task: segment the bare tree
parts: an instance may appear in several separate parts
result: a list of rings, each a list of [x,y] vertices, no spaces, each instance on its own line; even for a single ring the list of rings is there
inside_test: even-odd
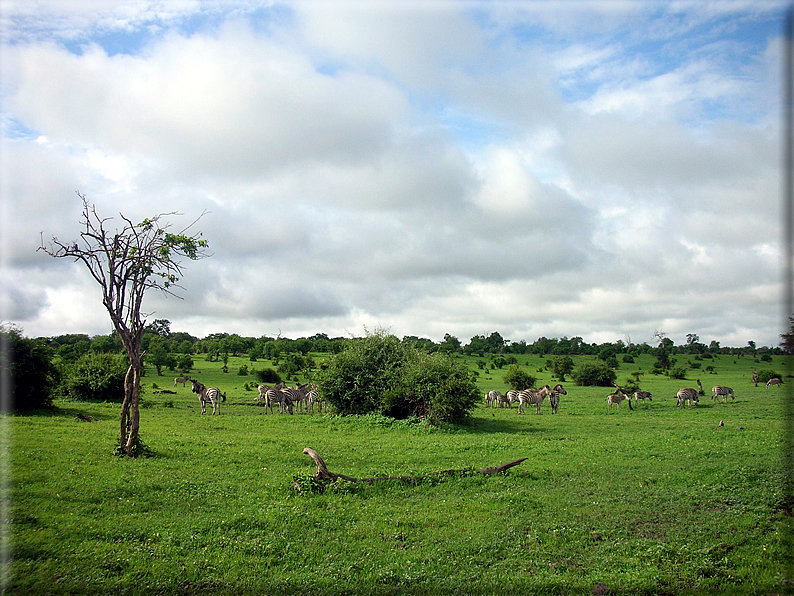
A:
[[[156,289],[168,295],[178,296],[174,292],[182,275],[181,256],[193,260],[207,256],[208,242],[200,238],[202,233],[188,234],[189,230],[206,212],[177,234],[170,233],[171,224],[161,220],[167,217],[180,215],[174,212],[160,214],[136,224],[121,214],[122,227],[110,233],[105,227],[111,219],[98,216],[95,205],[90,204],[84,195],[77,192],[83,203],[81,223],[83,230],[78,241],[63,242],[54,236],[47,247],[42,240],[39,250],[55,258],[71,258],[84,263],[103,290],[102,301],[108,312],[129,360],[129,366],[125,379],[125,392],[120,418],[119,450],[122,454],[133,457],[137,454],[139,427],[139,400],[142,363],[141,341],[146,322],[141,311],[145,291]]]

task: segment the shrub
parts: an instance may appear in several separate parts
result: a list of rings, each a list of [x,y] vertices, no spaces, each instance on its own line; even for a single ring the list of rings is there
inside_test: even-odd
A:
[[[189,373],[194,366],[194,362],[190,354],[180,354],[176,359],[176,365],[182,373]]]
[[[680,380],[685,379],[687,368],[685,367],[674,367],[669,370],[669,377],[672,379],[676,379]]]
[[[534,388],[537,381],[537,378],[521,369],[519,365],[515,364],[511,364],[505,374],[503,379],[505,383],[510,389],[517,390],[522,390],[530,388]]]
[[[551,369],[554,374],[561,382],[565,382],[565,376],[571,373],[574,367],[573,359],[569,356],[558,356],[553,359],[551,365]]]
[[[96,354],[90,353],[81,357],[64,372],[64,387],[67,395],[73,399],[84,400],[123,401],[124,397],[124,381],[129,364],[125,356],[114,354]]]
[[[380,411],[385,415],[400,419],[404,419],[413,416],[422,417],[432,423],[461,423],[465,421],[470,410],[474,407],[479,393],[475,384],[471,381],[466,366],[455,362],[447,355],[440,353],[429,354],[412,348],[409,354],[398,385],[385,393]]]
[[[248,374],[248,366],[244,364],[239,367],[238,372],[238,376],[247,376]]]
[[[7,346],[7,350],[0,350],[0,375],[8,374],[11,383],[10,404],[11,409],[25,411],[52,406],[53,393],[61,375],[52,361],[52,351],[40,341],[23,337],[17,328],[1,326],[0,331],[0,345]],[[2,404],[4,410],[7,405]]]
[[[432,423],[458,423],[464,421],[478,400],[478,390],[467,368],[442,352],[430,354],[400,341],[392,335],[377,332],[364,338],[349,343],[344,350],[330,358],[317,377],[319,391],[341,415],[378,413],[396,418],[421,417]]]
[[[260,370],[256,370],[255,375],[259,383],[268,384],[276,384],[282,381],[280,375],[276,371],[271,368]]]
[[[767,383],[770,379],[774,378],[778,378],[782,379],[782,376],[777,372],[773,370],[766,369],[764,370],[759,370],[757,374],[758,374],[758,378],[760,383]]]
[[[576,384],[582,386],[612,386],[616,379],[616,374],[606,363],[582,363],[578,368],[573,371],[572,376]]]
[[[409,348],[395,337],[376,333],[363,338],[351,341],[342,352],[330,358],[325,369],[320,371],[317,381],[320,392],[335,408],[337,412],[343,415],[368,413],[378,411],[383,396],[398,384],[401,371],[408,359]]]
[[[629,354],[626,354],[622,356],[622,362],[627,363],[635,363],[633,356]]]

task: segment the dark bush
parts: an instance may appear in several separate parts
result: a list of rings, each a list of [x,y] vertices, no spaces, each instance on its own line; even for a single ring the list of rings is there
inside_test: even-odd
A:
[[[622,357],[622,362],[625,363],[635,363],[634,357],[630,354],[624,354]]]
[[[64,386],[67,396],[79,400],[124,401],[124,381],[129,365],[125,356],[116,354],[98,354],[88,353],[69,365],[63,372]]]
[[[757,372],[759,381],[761,383],[767,383],[770,379],[775,378],[783,379],[782,377],[778,372],[771,370],[766,369],[764,370],[760,370]]]
[[[255,371],[255,376],[259,383],[268,384],[276,384],[282,381],[280,375],[276,371],[271,368],[266,368],[268,369],[258,370]]]
[[[521,369],[519,365],[515,364],[511,364],[508,369],[503,378],[505,384],[512,390],[523,390],[531,388],[534,388],[537,381],[537,378]]]
[[[23,337],[18,329],[3,327],[0,331],[0,375],[7,376],[10,383],[10,404],[2,404],[3,409],[9,407],[14,410],[25,411],[52,406],[53,393],[58,384],[60,376],[58,369],[52,362],[53,352],[43,342]]]
[[[607,364],[595,362],[593,363],[582,363],[573,371],[572,376],[576,384],[582,386],[612,386],[616,379],[616,373]]]

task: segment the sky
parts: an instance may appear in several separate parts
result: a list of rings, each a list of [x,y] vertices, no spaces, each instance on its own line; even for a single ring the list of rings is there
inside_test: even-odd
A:
[[[725,346],[778,345],[783,327],[781,166],[781,67],[783,1],[480,1],[0,0],[0,96],[2,103],[0,239],[0,320],[19,326],[28,337],[112,331],[98,286],[79,263],[49,257],[36,248],[54,236],[67,242],[80,236],[81,192],[113,226],[167,212],[176,229],[193,221],[210,245],[210,258],[185,263],[179,299],[150,291],[143,305],[147,315],[198,337],[221,332],[257,337],[360,336],[376,328],[441,341],[447,332],[464,341],[496,331],[510,341],[580,336],[587,342],[652,342],[658,330],[680,345],[690,333]]]

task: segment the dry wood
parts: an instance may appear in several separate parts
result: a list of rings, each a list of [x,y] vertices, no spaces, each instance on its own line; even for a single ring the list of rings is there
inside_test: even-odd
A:
[[[164,389],[160,389],[162,390],[157,390],[153,391],[153,394],[175,394],[178,393],[172,390]]]
[[[80,413],[77,413],[75,416],[76,419],[84,421],[93,421],[97,420],[96,418],[91,416]]]
[[[310,448],[304,448],[303,453],[309,455],[314,461],[317,466],[317,471],[313,476],[320,481],[335,481],[340,478],[352,482],[360,482],[373,483],[379,481],[393,480],[410,481],[429,476],[452,475],[466,472],[468,469],[453,469],[440,471],[417,476],[396,476],[365,478],[357,478],[337,473],[330,472],[320,455],[314,450]],[[497,466],[481,469],[475,472],[485,475],[491,475],[504,472],[506,470],[523,462],[527,457]]]

